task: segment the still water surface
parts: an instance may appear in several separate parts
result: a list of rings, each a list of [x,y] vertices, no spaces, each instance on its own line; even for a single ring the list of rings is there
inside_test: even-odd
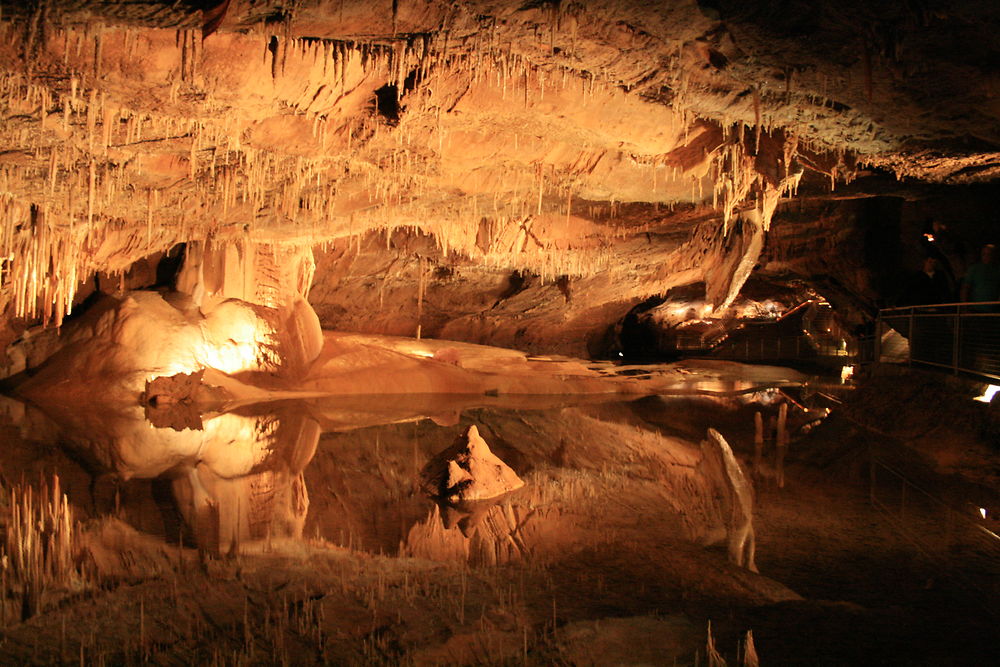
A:
[[[709,426],[723,432],[748,468],[782,467],[770,440],[766,452],[753,456],[754,412],[761,411],[769,439],[781,404],[790,406],[789,431],[794,435],[807,431],[829,413],[830,395],[804,386],[775,387],[752,380],[689,382],[674,395],[654,395],[623,401],[621,395],[563,396],[384,395],[273,403],[222,414],[187,414],[164,426],[137,406],[70,411],[59,406],[35,407],[4,398],[2,428],[6,442],[2,471],[8,482],[58,476],[80,519],[114,515],[136,530],[174,544],[181,543],[220,553],[267,548],[277,542],[318,538],[337,545],[383,553],[411,553],[415,527],[426,532],[437,516],[443,529],[470,534],[496,504],[511,512],[530,511],[541,504],[558,505],[561,512],[574,511],[563,505],[586,501],[586,493],[546,493],[540,487],[576,479],[580,487],[606,482],[615,473],[623,486],[643,479],[652,460],[665,460],[679,470],[695,465],[699,443]],[[420,491],[420,471],[429,459],[453,443],[470,424],[476,424],[495,453],[527,481],[527,487],[511,496],[474,507],[438,507]]]

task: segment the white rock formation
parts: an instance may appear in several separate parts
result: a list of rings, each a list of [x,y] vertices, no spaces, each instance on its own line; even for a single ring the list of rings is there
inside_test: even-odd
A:
[[[729,557],[731,561],[754,572],[758,571],[755,564],[755,538],[752,520],[753,492],[751,484],[744,474],[729,445],[721,434],[710,428],[708,432],[708,439],[702,442],[702,459],[698,465],[698,470],[719,493],[723,520],[725,524]]]
[[[492,452],[486,442],[480,435],[476,426],[472,424],[453,445],[439,454],[425,466],[422,475],[423,486],[427,494],[453,502],[480,500],[496,497],[522,487],[524,483],[512,469]]]

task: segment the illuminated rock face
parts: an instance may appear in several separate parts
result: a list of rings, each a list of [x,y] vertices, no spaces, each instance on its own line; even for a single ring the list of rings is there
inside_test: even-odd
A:
[[[276,371],[282,364],[272,315],[266,309],[235,300],[224,301],[205,315],[179,295],[169,300],[158,292],[134,292],[118,298],[107,297],[88,312],[86,317],[71,323],[61,340],[53,341],[46,356],[41,355],[32,377],[18,389],[26,396],[62,396],[64,400],[81,402],[119,398],[134,402],[145,387],[146,382],[156,377],[192,372],[208,368],[231,374],[247,371]],[[104,385],[107,393],[97,397],[90,395],[92,385]]]
[[[187,242],[190,268],[225,259],[226,270],[213,277],[182,271],[181,281],[198,303],[211,291],[256,303],[246,285],[271,284],[258,255],[248,263],[247,246],[267,247],[281,271],[309,268],[304,256],[315,247],[334,274],[319,274],[320,321],[385,333],[425,333],[540,350],[588,352],[606,328],[639,301],[678,286],[704,282],[707,301],[717,310],[729,306],[768,246],[783,195],[825,196],[861,175],[853,196],[867,196],[864,166],[938,183],[986,182],[1000,174],[1000,109],[994,101],[997,13],[973,0],[952,3],[945,13],[829,1],[817,3],[653,2],[610,0],[594,3],[405,1],[386,8],[357,0],[201,3],[53,0],[45,3],[2,2],[0,74],[0,299],[9,341],[25,321],[59,325],[92,274],[125,272],[138,261]],[[474,287],[453,293],[478,296],[483,307],[444,304],[428,291],[450,271]],[[406,286],[414,312],[370,316],[373,292],[383,307],[387,292]],[[280,302],[314,340],[315,323],[289,292]],[[424,240],[402,255],[388,247],[406,235]],[[508,284],[511,275],[531,276],[534,285]]]
[[[454,445],[437,456],[426,466],[422,474],[424,488],[431,495],[453,503],[490,499],[522,487],[524,483],[511,468],[495,455],[480,435],[476,426],[472,425],[456,441]]]

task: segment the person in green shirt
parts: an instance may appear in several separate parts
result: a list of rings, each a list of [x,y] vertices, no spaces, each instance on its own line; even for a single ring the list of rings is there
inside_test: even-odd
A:
[[[961,296],[963,302],[987,302],[1000,300],[1000,266],[997,262],[996,249],[993,244],[988,244],[982,247],[981,256],[981,261],[969,267],[963,280]],[[992,310],[996,308],[978,307],[977,310]]]

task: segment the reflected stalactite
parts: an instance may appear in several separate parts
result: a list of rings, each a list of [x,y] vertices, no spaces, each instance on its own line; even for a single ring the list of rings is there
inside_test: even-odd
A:
[[[44,418],[32,407],[26,417],[35,425],[54,421],[60,443],[88,461],[106,486],[109,475],[120,482],[151,480],[167,483],[191,543],[211,553],[224,554],[266,549],[273,543],[301,539],[310,502],[303,472],[314,456],[321,431],[318,423],[300,411],[288,410],[259,415],[230,413],[203,415],[198,428],[158,427],[145,420],[140,410],[114,413],[106,410],[94,415],[62,414]],[[179,535],[167,532],[163,537],[174,541]],[[164,520],[164,528],[169,530],[171,522]]]
[[[701,445],[702,458],[697,469],[714,489],[720,499],[719,511],[725,527],[727,546],[730,560],[738,566],[757,572],[755,560],[755,537],[753,525],[753,489],[725,439],[715,429],[708,429],[708,438]]]
[[[783,488],[785,484],[785,468],[784,464],[789,442],[787,422],[788,420],[788,403],[782,403],[779,409],[775,434],[776,456],[776,466],[777,484],[779,488]]]
[[[764,435],[763,420],[760,411],[755,411],[754,416],[754,451],[752,463],[752,473],[755,478],[759,478],[763,455],[764,439]]]

